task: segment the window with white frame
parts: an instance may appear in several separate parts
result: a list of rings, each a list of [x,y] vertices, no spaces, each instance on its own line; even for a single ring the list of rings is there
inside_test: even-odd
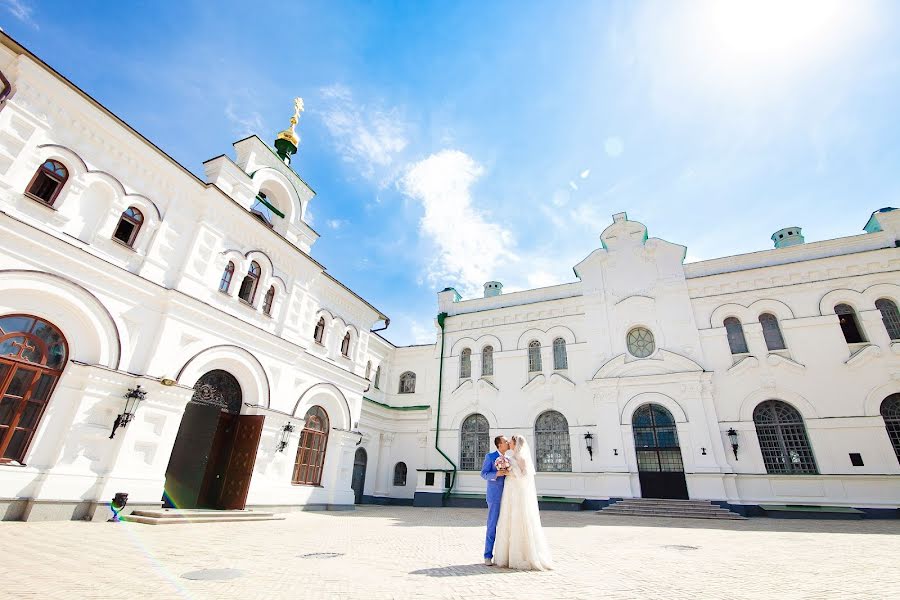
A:
[[[408,371],[400,375],[399,389],[399,393],[404,394],[408,394],[415,393],[416,379],[416,374]]]
[[[460,378],[462,379],[471,378],[471,348],[464,348],[460,354]]]
[[[494,372],[493,355],[494,350],[492,346],[488,345],[482,349],[482,358],[481,373],[483,377],[493,376]]]
[[[759,316],[759,321],[763,331],[764,340],[769,351],[780,350],[784,350],[786,347],[779,325],[777,318],[772,314],[768,313],[764,313]]]
[[[542,372],[541,351],[541,343],[537,340],[532,340],[528,346],[528,371],[531,373]]]
[[[554,370],[563,370],[568,368],[567,360],[567,355],[566,342],[562,337],[554,339],[553,344],[553,354]]]

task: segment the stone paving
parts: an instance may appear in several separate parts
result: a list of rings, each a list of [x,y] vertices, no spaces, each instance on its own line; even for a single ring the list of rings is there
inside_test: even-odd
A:
[[[481,565],[484,509],[433,509],[365,506],[351,512],[291,512],[285,521],[158,526],[78,522],[0,523],[0,552],[3,556],[0,598],[81,599],[162,599],[397,598],[507,599],[512,600],[566,598],[630,599],[873,599],[900,598],[900,520],[826,521],[762,519],[714,522],[710,521],[603,516],[590,512],[542,512],[542,516],[558,568],[551,572],[519,572]],[[225,569],[226,580],[203,580],[205,569]]]

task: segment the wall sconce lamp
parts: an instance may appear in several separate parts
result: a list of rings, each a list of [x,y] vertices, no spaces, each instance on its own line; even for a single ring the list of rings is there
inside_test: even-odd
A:
[[[730,428],[727,432],[728,437],[736,460],[738,460],[738,433],[734,428]]]
[[[705,456],[707,455],[707,452],[705,447],[702,447],[701,450],[701,454]]]
[[[139,384],[134,388],[129,388],[124,396],[126,402],[124,412],[116,416],[109,439],[113,439],[115,435],[116,431],[119,427],[126,427],[128,423],[132,420],[139,404],[145,399],[147,392]]]
[[[617,449],[614,449],[613,454],[614,452],[614,456],[618,456],[618,452]]]
[[[287,422],[282,428],[281,437],[278,443],[278,451],[283,452],[287,446],[289,442],[290,434],[295,430],[294,426],[291,422]]]
[[[589,431],[584,434],[585,443],[587,450],[590,456],[590,460],[593,461],[593,435]]]

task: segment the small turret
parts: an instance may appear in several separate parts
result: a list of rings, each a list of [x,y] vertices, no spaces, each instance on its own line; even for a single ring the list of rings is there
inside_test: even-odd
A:
[[[771,238],[774,243],[775,248],[782,248],[804,243],[804,238],[801,233],[801,228],[795,226],[782,229],[772,234]]]
[[[484,284],[484,296],[485,298],[498,296],[502,294],[503,283],[496,281],[489,281]]]

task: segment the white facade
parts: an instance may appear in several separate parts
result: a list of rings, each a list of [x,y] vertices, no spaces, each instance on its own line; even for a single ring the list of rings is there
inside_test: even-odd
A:
[[[353,483],[365,502],[409,502],[443,493],[449,479],[454,494],[484,494],[479,473],[461,464],[461,427],[471,415],[483,415],[488,429],[471,437],[481,444],[501,433],[539,438],[534,423],[550,410],[562,415],[567,425],[550,454],[561,462],[537,477],[540,494],[596,501],[649,495],[650,484],[665,487],[680,476],[688,496],[736,504],[817,504],[890,509],[900,506],[900,464],[880,411],[884,398],[900,392],[900,341],[891,336],[876,301],[900,302],[900,211],[876,211],[862,235],[808,243],[684,265],[685,247],[647,236],[646,227],[620,213],[601,235],[601,246],[575,267],[576,282],[503,295],[499,282],[488,282],[485,298],[462,300],[451,287],[439,294],[436,344],[397,348],[372,331],[386,324],[386,316],[330,276],[309,254],[318,235],[303,219],[314,193],[270,147],[255,136],[234,143],[235,161],[223,155],[204,163],[207,182],[197,178],[2,33],[0,71],[10,82],[0,113],[0,316],[31,315],[53,324],[67,341],[68,358],[26,449],[0,463],[0,508],[5,519],[106,518],[104,506],[117,491],[129,493],[129,507],[159,506],[182,417],[204,375],[216,370],[230,372],[240,388],[239,416],[264,416],[245,499],[247,507],[338,508],[354,504]],[[753,411],[773,399],[799,411],[812,457],[808,473],[775,473],[764,462]],[[678,443],[656,455],[680,459],[682,470],[655,480],[639,464],[632,419],[648,405],[661,406],[673,420]],[[327,413],[324,460],[315,486],[295,483],[306,412],[318,405]],[[36,174],[48,159],[64,166],[68,174],[51,203],[33,195]],[[124,391],[139,384],[148,392],[130,424],[108,438],[113,422],[125,408]],[[845,303],[855,311],[862,340],[848,343],[834,309]],[[129,208],[138,209],[144,220],[134,240],[118,241],[120,219]],[[648,356],[627,347],[626,338],[640,328],[653,334]],[[759,315],[776,318],[785,348],[766,342]],[[270,228],[251,212],[260,193],[277,212]],[[730,346],[725,324],[739,320],[747,348]],[[240,299],[246,275],[260,269],[251,302]],[[234,273],[225,293],[219,287],[229,262]],[[492,347],[492,373],[485,374],[484,350]],[[737,431],[736,454],[727,434]]]

